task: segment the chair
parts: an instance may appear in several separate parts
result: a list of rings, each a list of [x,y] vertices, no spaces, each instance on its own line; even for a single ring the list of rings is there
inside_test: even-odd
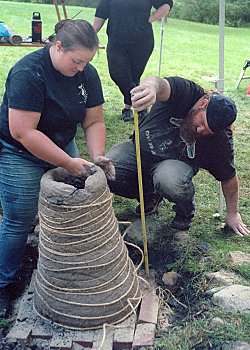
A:
[[[250,59],[246,60],[244,64],[240,74],[236,85],[236,88],[237,90],[240,84],[243,79],[250,79],[250,76],[245,76],[246,69],[249,67],[250,67],[250,60],[248,60]]]

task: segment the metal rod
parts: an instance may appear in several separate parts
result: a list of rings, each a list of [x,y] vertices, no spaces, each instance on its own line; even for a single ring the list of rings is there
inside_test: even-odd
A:
[[[158,75],[160,78],[161,70],[162,56],[163,42],[164,31],[165,17],[163,17],[161,21],[161,34],[160,49],[159,64],[158,73]]]
[[[225,18],[225,0],[220,0],[219,19],[219,79],[217,87],[220,93],[224,94],[224,38]],[[219,215],[222,216],[223,214],[223,195],[222,190],[221,183],[219,183],[219,202],[218,207]]]

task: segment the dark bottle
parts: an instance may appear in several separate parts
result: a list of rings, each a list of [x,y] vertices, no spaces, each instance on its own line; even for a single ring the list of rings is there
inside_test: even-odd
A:
[[[32,42],[41,42],[42,40],[42,24],[41,17],[39,12],[33,12],[32,23]]]

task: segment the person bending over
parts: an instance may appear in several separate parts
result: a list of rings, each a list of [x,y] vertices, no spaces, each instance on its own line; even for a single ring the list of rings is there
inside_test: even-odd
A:
[[[249,231],[244,224],[238,211],[238,180],[234,163],[234,153],[231,124],[235,121],[237,112],[235,104],[230,98],[216,93],[206,93],[203,88],[192,81],[179,77],[160,78],[156,77],[149,77],[131,91],[133,106],[138,112],[152,105],[154,105],[148,115],[139,120],[139,126],[143,179],[145,210],[145,214],[151,214],[156,211],[161,200],[165,198],[174,204],[175,216],[169,227],[179,230],[189,230],[195,211],[194,195],[195,191],[192,179],[197,173],[200,168],[208,170],[221,183],[227,209],[226,223],[238,236],[248,235]],[[116,171],[116,180],[109,182],[111,190],[116,194],[129,198],[139,198],[137,176],[136,152],[134,139],[113,146],[106,155],[114,164]],[[140,216],[140,205],[136,209],[136,213]]]

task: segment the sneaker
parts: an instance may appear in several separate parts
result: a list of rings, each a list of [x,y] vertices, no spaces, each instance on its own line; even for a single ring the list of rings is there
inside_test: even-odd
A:
[[[8,287],[4,287],[0,288],[0,318],[4,318],[6,317],[9,310],[10,302],[10,298],[9,294]]]
[[[158,210],[159,205],[163,198],[160,194],[156,192],[151,194],[150,198],[146,199],[144,199],[144,209],[145,215],[150,215],[156,213]],[[137,216],[141,216],[141,209],[140,204],[136,207],[135,212],[135,213]]]
[[[176,214],[170,225],[170,228],[173,229],[181,231],[188,231],[191,226],[192,218],[190,217],[183,217],[178,214]]]
[[[131,109],[128,109],[124,108],[123,110],[122,108],[122,113],[121,120],[125,121],[123,122],[128,122],[133,120],[133,113]]]

